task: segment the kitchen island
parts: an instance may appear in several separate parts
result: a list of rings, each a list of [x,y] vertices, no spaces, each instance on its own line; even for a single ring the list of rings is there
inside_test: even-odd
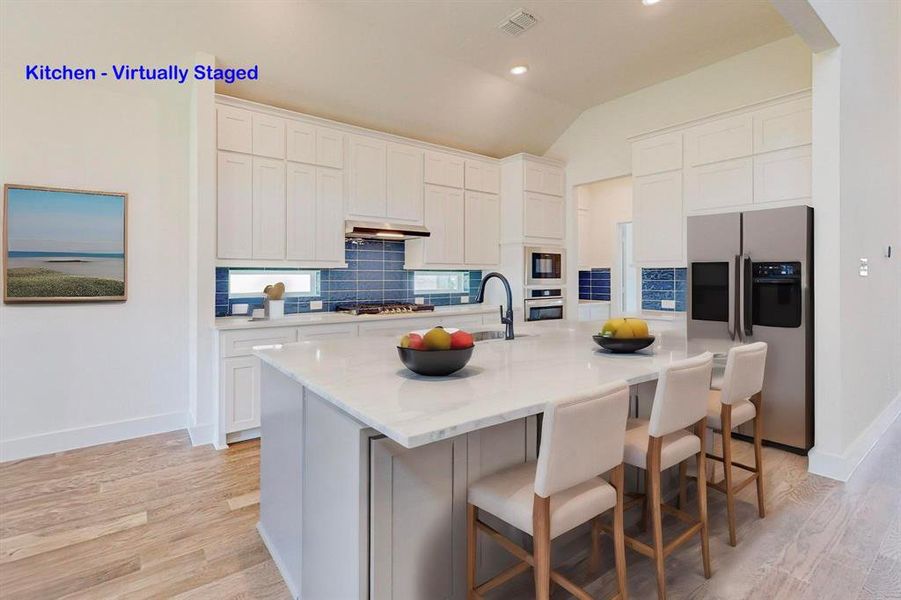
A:
[[[656,331],[655,345],[636,355],[613,355],[602,351],[592,342],[593,324],[564,321],[551,321],[517,326],[517,339],[479,342],[468,366],[450,377],[426,378],[407,371],[397,357],[394,337],[375,336],[355,339],[313,341],[255,350],[263,363],[260,532],[295,598],[435,598],[465,598],[465,509],[467,484],[502,468],[536,458],[538,419],[546,402],[598,388],[615,380],[626,380],[637,390],[656,379],[661,366],[708,350],[725,352],[725,342],[686,342],[682,327]],[[505,553],[481,539],[480,580],[511,564]]]

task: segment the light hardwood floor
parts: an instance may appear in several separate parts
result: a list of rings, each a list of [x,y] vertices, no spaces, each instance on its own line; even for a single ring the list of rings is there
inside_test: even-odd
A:
[[[259,443],[239,443],[220,453],[209,447],[192,448],[186,434],[178,432],[0,465],[0,599],[102,598],[279,599],[290,597],[257,534]],[[669,598],[713,599],[901,599],[901,420],[897,421],[847,485],[807,474],[805,458],[765,448],[768,514],[764,520],[757,518],[752,486],[742,491],[737,502],[738,548],[729,547],[723,494],[709,492],[713,579],[703,579],[698,544],[686,544],[666,560]],[[615,587],[611,544],[604,539],[605,564],[600,573],[588,573],[585,561],[576,559],[559,567],[596,597],[606,597]],[[655,598],[652,562],[627,550],[629,589],[632,598]],[[530,598],[531,572],[526,572],[489,598]],[[749,461],[750,445],[737,442],[738,460]],[[554,599],[567,596],[557,587]]]

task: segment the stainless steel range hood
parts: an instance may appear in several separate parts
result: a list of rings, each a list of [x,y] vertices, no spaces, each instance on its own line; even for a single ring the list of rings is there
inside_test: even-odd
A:
[[[426,228],[420,225],[348,220],[345,224],[345,238],[360,239],[401,240],[430,237],[430,232]]]

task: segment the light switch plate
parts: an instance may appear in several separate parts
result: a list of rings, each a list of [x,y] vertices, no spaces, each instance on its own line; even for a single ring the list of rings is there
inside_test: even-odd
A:
[[[415,297],[414,299],[414,303],[418,305],[424,305],[425,303],[425,298],[423,297]]]
[[[868,258],[860,258],[859,263],[859,275],[862,277],[868,277]]]
[[[469,296],[467,295],[463,296],[461,296],[460,300],[461,304],[468,304],[470,300]]]
[[[323,306],[323,302],[321,300],[317,300],[315,301],[310,301],[310,310],[322,310]]]
[[[675,300],[661,300],[661,308],[666,309],[675,309]]]

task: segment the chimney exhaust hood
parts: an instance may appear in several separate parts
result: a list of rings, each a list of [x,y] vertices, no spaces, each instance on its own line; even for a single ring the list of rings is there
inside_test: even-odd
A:
[[[356,239],[403,240],[429,237],[430,233],[426,228],[420,225],[348,220],[345,224],[345,238]]]

